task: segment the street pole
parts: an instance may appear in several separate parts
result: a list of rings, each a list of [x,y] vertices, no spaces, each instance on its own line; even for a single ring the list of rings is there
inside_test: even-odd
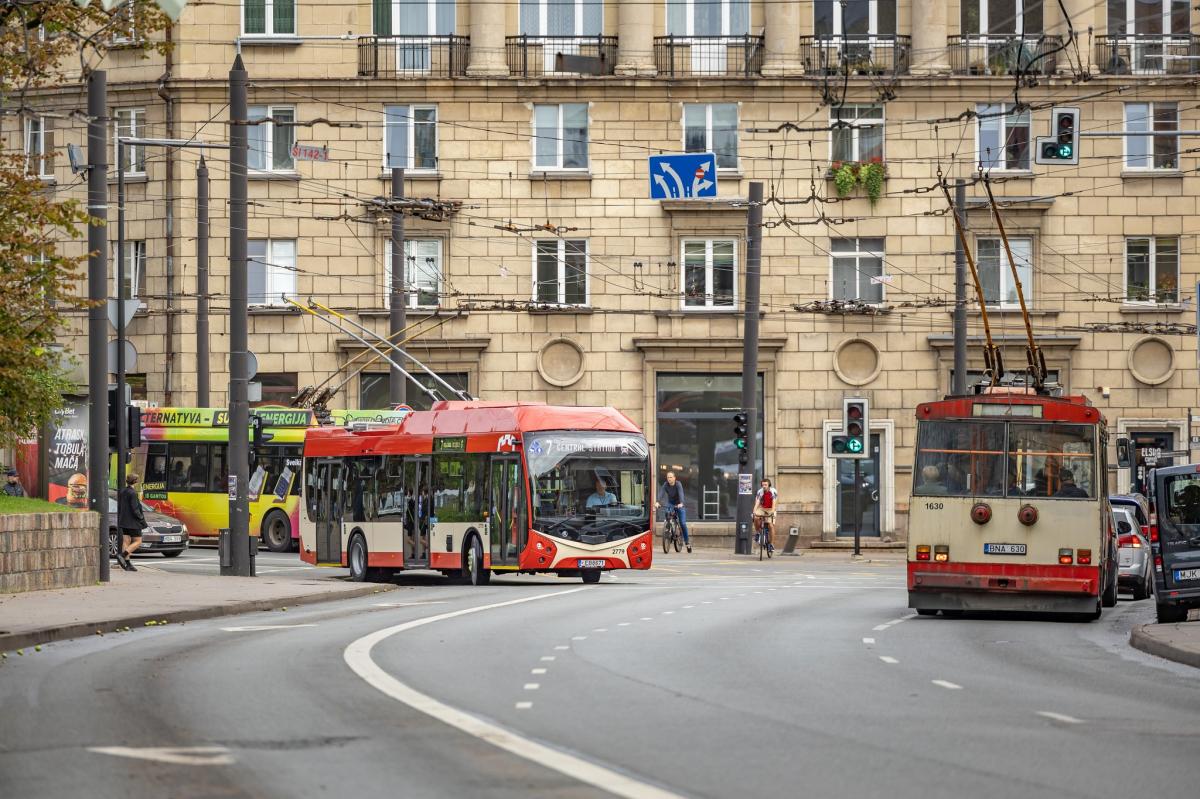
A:
[[[747,248],[745,290],[742,383],[742,409],[747,418],[746,454],[747,465],[739,467],[738,494],[736,509],[736,529],[735,554],[752,554],[750,528],[755,488],[757,420],[757,358],[758,352],[763,186],[762,182],[751,182],[749,186],[749,204],[747,228]]]
[[[105,71],[93,71],[88,78],[88,126],[87,133],[88,155],[88,297],[89,427],[88,450],[88,476],[89,508],[98,514],[99,580],[106,583],[110,578],[110,564],[107,505],[107,425],[108,421],[106,315],[107,242],[106,225],[108,216],[107,201],[107,87]]]
[[[396,205],[392,212],[391,237],[391,260],[392,266],[390,304],[389,339],[397,339],[406,327],[406,296],[405,292],[406,266],[404,256],[404,218],[398,206],[403,194],[404,169],[394,167],[391,171],[391,196]],[[397,366],[393,365],[390,369],[389,378],[389,403],[395,405],[406,404],[406,379]]]
[[[128,454],[125,446],[127,437],[126,384],[126,361],[125,357],[126,335],[125,305],[127,300],[127,268],[125,248],[126,221],[125,216],[126,190],[125,178],[126,162],[126,146],[117,135],[116,146],[118,166],[117,229],[117,308],[116,321],[117,333],[116,366],[117,389],[115,398],[116,406],[116,461],[117,469],[116,482],[118,491],[124,487]]]
[[[858,558],[861,554],[860,544],[861,530],[861,467],[859,458],[854,458],[854,478],[853,507],[854,519],[853,523],[854,535],[854,548],[853,555]]]
[[[966,260],[961,237],[955,236],[955,307],[953,317],[953,335],[954,339],[952,387],[950,393],[955,396],[961,396],[967,394],[967,315],[966,311],[967,289],[967,273]],[[965,182],[957,181],[955,187],[955,213],[959,216],[962,226],[966,229]]]
[[[196,324],[197,346],[197,407],[208,407],[210,386],[208,296],[209,258],[209,175],[205,159],[201,156],[197,172],[197,315]]]
[[[248,372],[248,349],[247,192],[248,117],[247,96],[247,74],[239,53],[229,73],[230,134],[229,187],[230,335],[228,422],[230,475],[233,483],[229,511],[229,529],[230,565],[221,567],[221,575],[251,576],[248,488],[249,478],[249,415],[247,394]]]

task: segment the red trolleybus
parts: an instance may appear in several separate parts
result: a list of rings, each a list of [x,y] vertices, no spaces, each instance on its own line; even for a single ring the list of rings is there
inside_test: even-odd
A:
[[[625,416],[612,408],[547,406],[539,403],[437,401],[430,411],[410,413],[400,424],[361,424],[311,429],[306,437],[304,456],[304,512],[301,519],[301,558],[310,564],[348,566],[354,580],[386,579],[402,568],[434,569],[478,584],[487,582],[492,572],[553,572],[597,583],[603,570],[650,567],[652,545],[648,447],[642,432]]]
[[[908,561],[909,606],[922,615],[968,611],[1024,611],[1069,613],[1092,619],[1117,602],[1118,551],[1106,491],[1106,434],[1104,418],[1084,397],[1042,397],[1026,389],[992,389],[987,393],[922,404],[917,409],[917,442],[909,528]]]

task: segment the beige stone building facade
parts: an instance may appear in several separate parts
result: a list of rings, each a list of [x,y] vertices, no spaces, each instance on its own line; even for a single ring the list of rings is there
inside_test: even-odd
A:
[[[863,511],[866,534],[902,540],[911,481],[914,406],[947,393],[951,379],[955,233],[937,179],[991,176],[1052,378],[1101,407],[1112,429],[1169,449],[1186,448],[1197,394],[1195,319],[1199,181],[1192,137],[1120,135],[1200,129],[1198,13],[1175,0],[1065,0],[1065,8],[1035,0],[810,0],[671,0],[651,4],[628,0],[214,0],[185,9],[167,58],[117,50],[106,63],[114,121],[123,134],[226,140],[228,69],[239,51],[249,72],[252,127],[250,341],[267,401],[323,380],[362,351],[356,341],[282,302],[313,297],[386,334],[390,219],[376,200],[390,193],[390,166],[406,167],[405,194],[439,209],[406,217],[409,321],[421,321],[413,352],[481,397],[615,406],[641,425],[655,448],[658,471],[677,470],[688,489],[690,519],[699,532],[728,532],[737,470],[729,417],[739,401],[748,186],[765,183],[760,357],[764,468],[781,490],[784,528],[797,526],[806,540],[835,540],[851,530],[842,472],[822,454],[823,433],[839,416],[843,396],[871,399],[874,458],[865,466],[879,498]],[[130,325],[141,397],[160,404],[191,405],[196,399],[196,151],[136,151],[129,174],[128,252],[142,309]],[[1024,327],[982,184],[967,188],[970,245],[979,262],[993,325],[1011,365],[1024,363]],[[46,116],[26,115],[19,133],[6,121],[6,147],[20,141],[54,190],[83,196],[62,155],[53,164],[40,154],[83,139],[83,90],[72,85],[37,97]],[[212,403],[224,403],[227,339],[227,158],[219,151],[206,157],[212,180]],[[717,198],[652,200],[648,156],[686,151],[717,154]],[[1053,104],[1080,108],[1083,137],[1079,165],[1036,165],[1035,138],[1048,135]],[[334,405],[369,408],[387,401],[386,370],[376,364],[346,382]],[[834,178],[839,166],[875,162],[886,170],[878,198]],[[971,378],[982,368],[980,310],[969,304]],[[69,351],[86,358],[85,320],[81,315],[63,340]],[[328,162],[295,159],[293,143],[328,147]],[[1126,468],[1109,475],[1113,490],[1128,490],[1138,474]]]

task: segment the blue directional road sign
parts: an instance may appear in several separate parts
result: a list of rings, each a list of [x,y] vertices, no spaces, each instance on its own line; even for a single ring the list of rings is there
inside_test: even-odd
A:
[[[717,197],[716,156],[712,152],[649,156],[650,199],[661,200]]]

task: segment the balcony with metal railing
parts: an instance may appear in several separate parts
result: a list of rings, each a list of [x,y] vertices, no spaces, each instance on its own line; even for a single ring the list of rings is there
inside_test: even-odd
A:
[[[506,37],[506,52],[510,75],[522,77],[574,77],[580,75],[613,75],[617,53],[617,36],[535,36],[521,35]]]
[[[1200,39],[1190,34],[1155,35],[1151,34],[1100,36],[1096,46],[1096,62],[1102,74],[1200,75]]]
[[[845,34],[838,35],[802,36],[800,41],[801,59],[807,75],[899,75],[908,73],[911,50],[911,37],[891,34]]]
[[[1062,37],[1053,36],[989,35],[957,35],[948,38],[948,51],[952,74],[958,75],[981,76],[1007,76],[1018,74],[1050,76],[1055,73],[1057,62],[1057,53],[1062,46]]]
[[[459,77],[465,75],[468,59],[469,37],[456,35],[430,36],[397,35],[389,36],[369,35],[358,37],[358,76],[363,77],[408,78],[436,78]]]
[[[654,44],[656,66],[659,76],[671,78],[676,77],[710,76],[727,77],[753,77],[761,73],[764,56],[764,37],[753,35],[727,36],[668,36],[655,37]]]

